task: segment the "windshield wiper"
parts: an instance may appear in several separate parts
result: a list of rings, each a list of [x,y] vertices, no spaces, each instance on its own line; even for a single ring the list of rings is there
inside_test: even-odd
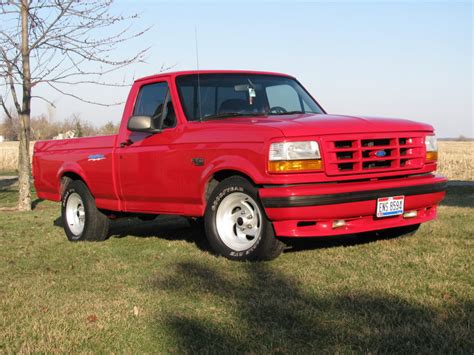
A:
[[[245,113],[227,112],[223,112],[218,114],[206,116],[200,119],[202,120],[200,121],[213,120],[225,118],[240,117],[247,117],[258,116],[267,115],[264,113]]]
[[[303,114],[308,113],[317,114],[317,112],[308,111],[304,111],[298,110],[300,111],[291,111],[285,112],[273,113],[269,112],[268,115],[284,115],[299,114]]]

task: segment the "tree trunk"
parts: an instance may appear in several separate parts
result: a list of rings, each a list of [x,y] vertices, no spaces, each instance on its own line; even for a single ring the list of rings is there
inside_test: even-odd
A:
[[[22,114],[20,117],[20,133],[19,156],[18,164],[19,180],[19,190],[18,209],[21,211],[27,211],[31,210],[31,180],[30,178],[31,174],[30,163],[29,140],[30,127],[29,126],[29,114],[27,115]]]
[[[19,161],[18,169],[19,173],[19,192],[18,209],[21,211],[27,211],[31,210],[31,178],[29,143],[30,137],[30,116],[31,94],[30,52],[29,49],[29,0],[21,0],[21,18],[22,40],[21,46],[23,78],[22,93],[23,93],[21,110],[20,115],[20,130]]]

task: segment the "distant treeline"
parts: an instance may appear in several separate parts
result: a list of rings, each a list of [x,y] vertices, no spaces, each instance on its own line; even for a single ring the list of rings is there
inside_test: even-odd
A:
[[[30,139],[33,141],[51,139],[68,133],[75,137],[79,137],[103,135],[110,135],[118,132],[119,123],[108,122],[102,126],[97,127],[84,120],[79,115],[75,114],[68,119],[62,120],[51,119],[45,115],[31,117],[31,130]],[[6,141],[15,141],[19,140],[19,121],[18,117],[4,117],[0,124],[0,136],[3,136]]]
[[[458,136],[460,137],[454,138],[438,138],[439,141],[453,141],[464,142],[462,141],[470,142],[474,141],[474,138],[470,138],[463,135]]]

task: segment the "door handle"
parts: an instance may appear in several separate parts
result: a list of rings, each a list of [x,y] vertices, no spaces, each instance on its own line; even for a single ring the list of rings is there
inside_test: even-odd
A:
[[[120,143],[120,147],[122,148],[132,145],[134,142],[132,140],[128,139],[125,141]]]

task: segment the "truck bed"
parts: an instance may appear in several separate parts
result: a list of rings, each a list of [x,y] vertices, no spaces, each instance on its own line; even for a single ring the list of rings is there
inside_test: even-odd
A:
[[[115,206],[117,199],[115,188],[113,161],[113,154],[117,135],[91,137],[56,140],[39,141],[35,143],[34,150],[33,168],[34,184],[39,198],[48,199],[59,201],[61,197],[60,190],[60,176],[69,173],[79,175],[89,187],[91,191],[96,192],[95,199],[98,206],[109,207],[110,203]],[[87,170],[87,175],[82,173]]]

